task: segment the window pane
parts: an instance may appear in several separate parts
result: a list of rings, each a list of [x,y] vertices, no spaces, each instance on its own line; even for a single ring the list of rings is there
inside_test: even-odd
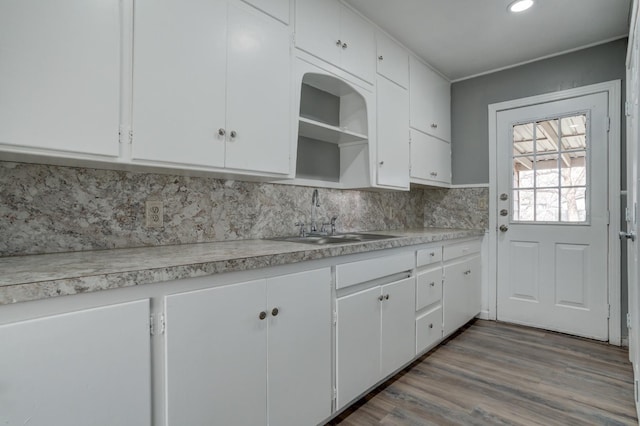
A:
[[[513,192],[513,221],[534,221],[534,190],[519,190]]]
[[[536,221],[542,221],[546,222],[559,220],[559,190],[555,189],[536,190]]]
[[[558,162],[559,154],[545,154],[536,156],[535,167],[536,173],[536,188],[545,187],[555,187],[559,186],[559,173]]]
[[[576,151],[578,152],[573,152],[562,154],[561,171],[561,186],[586,186],[586,151]]]
[[[557,152],[558,150],[559,137],[558,130],[558,119],[549,120],[541,121],[536,123],[536,153]]]
[[[533,162],[526,157],[514,157],[513,164],[513,188],[534,188],[534,177],[532,168],[533,166]]]
[[[513,156],[517,155],[531,153],[533,152],[533,123],[528,123],[524,124],[518,125],[513,126],[513,149],[514,147]]]
[[[582,222],[586,221],[586,188],[562,188],[562,207],[561,220],[565,222]]]
[[[562,150],[586,149],[586,115],[584,114],[574,116],[568,117],[561,119],[561,133],[562,137],[561,140]]]

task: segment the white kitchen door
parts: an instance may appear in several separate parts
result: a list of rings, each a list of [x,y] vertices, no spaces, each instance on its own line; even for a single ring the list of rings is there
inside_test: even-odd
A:
[[[501,111],[497,115],[497,320],[537,327],[605,341],[609,339],[608,328],[609,307],[608,294],[608,94],[603,92]]]

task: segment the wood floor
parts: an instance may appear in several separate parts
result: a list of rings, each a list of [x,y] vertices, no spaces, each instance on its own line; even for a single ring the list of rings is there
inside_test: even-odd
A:
[[[329,425],[412,425],[637,425],[633,395],[632,369],[626,349],[552,332],[490,321],[478,320],[466,327],[454,337],[407,368],[332,421]]]

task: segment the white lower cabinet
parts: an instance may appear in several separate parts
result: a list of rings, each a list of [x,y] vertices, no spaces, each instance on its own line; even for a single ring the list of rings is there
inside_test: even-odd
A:
[[[337,409],[341,408],[382,379],[412,359],[414,355],[415,337],[414,324],[415,280],[412,276],[395,282],[370,288],[338,298],[336,303],[337,319],[336,335],[337,385]]]
[[[166,413],[168,425],[295,425],[316,424],[331,414],[331,269],[326,268],[301,273],[166,296]]]
[[[451,334],[478,314],[481,309],[480,281],[481,259],[479,252],[479,242],[471,242],[467,245],[451,246],[450,251],[464,256],[457,258],[453,258],[444,264],[444,273],[443,296],[444,303],[443,316],[443,328],[445,337]],[[445,247],[445,261],[447,258],[447,247]]]
[[[122,425],[151,425],[151,366],[149,324],[149,299],[82,310],[0,325],[0,340],[2,347],[0,351],[0,425],[95,425],[99,426]]]

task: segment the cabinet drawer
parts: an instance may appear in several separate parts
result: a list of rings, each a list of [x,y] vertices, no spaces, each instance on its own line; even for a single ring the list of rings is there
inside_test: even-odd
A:
[[[336,266],[336,288],[338,289],[380,278],[405,271],[409,271],[413,269],[414,265],[414,257],[412,252],[409,252],[385,257],[381,257],[339,265]]]
[[[454,244],[449,246],[445,246],[443,252],[443,257],[444,261],[446,261],[460,257],[480,252],[481,244],[479,240],[475,240],[462,243]]]
[[[437,302],[441,300],[442,296],[442,268],[438,266],[436,269],[420,273],[417,277],[416,311]]]
[[[416,354],[419,354],[439,341],[442,337],[442,307],[416,318]]]
[[[432,248],[420,250],[417,251],[417,266],[419,267],[442,261],[442,246]]]

